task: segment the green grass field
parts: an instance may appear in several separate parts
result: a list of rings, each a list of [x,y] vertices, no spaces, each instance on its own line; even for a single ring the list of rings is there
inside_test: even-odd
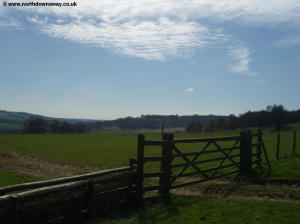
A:
[[[128,166],[129,158],[136,158],[137,138],[137,133],[120,133],[118,134],[102,133],[100,134],[59,134],[37,135],[0,135],[0,152],[16,152],[20,154],[28,155],[51,161],[57,161],[62,163],[82,165],[90,165],[98,167],[102,169],[114,168]],[[300,158],[292,158],[287,160],[283,159],[275,162],[276,140],[277,133],[267,132],[263,135],[270,159],[273,161],[271,170],[263,170],[259,175],[264,178],[283,179],[300,179]],[[281,156],[291,155],[292,149],[292,132],[288,131],[281,134]],[[237,135],[237,132],[225,133],[196,133],[192,134],[186,133],[175,133],[175,138],[201,138],[203,137]],[[178,144],[178,147],[184,152],[192,152],[199,151],[203,145],[199,144],[190,144],[182,145]],[[146,155],[160,155],[161,151],[160,147],[156,146],[146,147],[145,152]],[[149,171],[152,170],[158,170],[160,165],[159,162],[153,163],[146,163],[145,169]],[[160,139],[161,137],[159,133],[147,133],[145,139]],[[204,165],[200,168],[208,168],[215,167],[218,163],[209,163]],[[300,133],[297,138],[297,148],[299,154],[300,152]],[[9,176],[1,176],[2,182],[10,180]],[[230,146],[234,143],[231,142],[226,144]],[[30,181],[30,179],[26,180],[24,178],[24,182]],[[175,169],[174,172],[179,171]]]
[[[133,224],[138,223],[142,224],[159,223],[167,224],[184,223],[190,224],[237,223],[299,223],[300,218],[299,194],[298,187],[270,187],[244,185],[236,188],[234,193],[252,197],[274,195],[285,200],[293,199],[294,201],[249,200],[234,198],[218,198],[194,196],[172,196],[171,201],[165,202],[160,199],[153,199],[154,201],[146,202],[145,209],[119,210],[110,218],[104,220],[93,222],[93,224],[103,223],[108,224]],[[0,135],[0,153],[8,152],[38,158],[49,161],[59,162],[63,164],[88,165],[99,167],[104,169],[128,166],[129,158],[136,158],[137,144],[137,133],[100,133],[98,134],[63,134],[31,135]],[[293,136],[291,131],[286,131],[281,134],[281,156],[287,158],[279,160],[275,160],[277,133],[269,132],[264,132],[264,140],[272,165],[271,170],[266,169],[258,171],[258,176],[267,179],[300,179],[300,157],[291,157]],[[41,178],[1,169],[0,174],[0,187],[19,183],[36,181]],[[238,131],[222,133],[175,133],[175,138],[195,138],[229,136],[238,135]],[[195,189],[202,190],[207,188],[227,193],[232,191],[235,186],[219,185],[207,185],[196,185]],[[176,145],[184,152],[191,152],[200,151],[204,144],[194,144]],[[162,149],[156,145],[145,149],[146,155],[160,155]],[[161,138],[160,133],[146,133],[146,139],[157,140]],[[300,155],[300,133],[297,138],[297,150]],[[222,143],[222,146],[231,146],[234,142]],[[159,162],[155,166],[151,165],[147,169],[159,168]],[[206,166],[214,166],[213,163]]]
[[[0,187],[12,185],[27,182],[31,182],[41,180],[40,178],[28,175],[15,172],[10,171],[0,170]]]
[[[133,133],[126,134],[121,133],[119,134],[66,134],[56,135],[52,134],[44,135],[0,135],[0,151],[12,151],[24,154],[37,156],[41,158],[79,164],[91,165],[109,168],[124,166],[128,165],[128,158],[136,158],[137,138],[137,134]],[[291,155],[292,149],[292,132],[285,132],[281,134],[281,143],[280,156],[287,156]],[[264,140],[270,159],[274,161],[276,150],[276,133],[264,133]],[[175,138],[198,138],[216,136],[224,136],[225,133],[215,133],[205,134],[201,133],[197,134],[179,133],[175,133]],[[183,146],[177,146],[184,151],[198,151],[202,148],[200,144],[187,144]],[[146,139],[160,139],[160,134],[156,133],[146,134]],[[300,132],[297,137],[297,150],[300,154]],[[160,153],[160,149],[156,147],[158,149],[149,149],[150,154],[155,154]],[[237,135],[237,133],[226,133],[225,135]]]
[[[215,224],[219,223],[228,224],[238,224],[243,223],[248,224],[252,223],[263,224],[298,224],[300,219],[300,215],[299,211],[300,207],[299,203],[278,202],[268,201],[247,200],[227,199],[221,199],[205,197],[176,196],[172,196],[171,200],[163,202],[159,200],[152,202],[146,204],[144,209],[135,210],[131,212],[127,209],[123,211],[119,210],[117,214],[111,214],[115,218],[93,222],[93,224],[150,224],[154,223],[167,224]]]

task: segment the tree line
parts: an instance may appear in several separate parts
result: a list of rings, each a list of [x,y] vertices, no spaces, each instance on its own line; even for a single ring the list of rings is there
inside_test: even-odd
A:
[[[132,131],[130,130],[149,129],[159,129],[163,124],[165,127],[172,128],[184,127],[188,124],[194,121],[199,121],[205,125],[212,120],[216,120],[220,118],[226,118],[226,116],[212,115],[188,115],[184,116],[174,115],[142,115],[139,117],[130,117],[120,118],[115,120],[105,121],[98,121],[89,125],[92,130],[101,130],[107,128],[105,127],[110,127],[114,126],[118,127],[123,130],[127,130]]]
[[[232,114],[225,118],[221,118],[216,120],[210,120],[207,125],[205,125],[198,121],[194,121],[188,124],[185,130],[188,132],[201,132],[203,131],[208,132],[212,132],[225,130],[249,128],[254,127],[262,128],[269,127],[271,130],[278,131],[286,129],[285,125],[291,123],[300,123],[300,110],[291,111],[287,111],[282,105],[272,105],[267,107],[265,110],[255,111],[249,111],[238,116]]]
[[[31,133],[35,134],[54,133],[63,133],[61,134],[68,133],[82,133],[86,132],[87,128],[86,124],[81,123],[77,123],[73,124],[69,122],[65,121],[55,120],[47,120],[42,118],[36,117],[32,117],[30,118],[24,122],[24,127],[23,132],[24,134]]]
[[[271,129],[276,131],[284,129],[286,124],[300,122],[300,110],[288,111],[281,105],[268,106],[265,110],[255,111],[249,111],[238,116],[232,114],[228,116],[204,115],[192,115],[188,116],[170,115],[144,115],[135,118],[131,117],[122,118],[108,121],[100,121],[85,123],[81,122],[73,123],[62,120],[52,120],[39,117],[32,117],[24,122],[24,126],[23,133],[73,133],[96,132],[100,132],[104,130],[108,127],[117,127],[124,131],[138,130],[143,129],[158,129],[163,125],[168,128],[180,128],[185,127],[186,132],[211,132],[243,128],[258,127],[270,127]]]

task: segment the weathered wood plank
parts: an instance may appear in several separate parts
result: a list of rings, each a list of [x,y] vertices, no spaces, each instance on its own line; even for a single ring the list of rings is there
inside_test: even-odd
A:
[[[24,192],[22,192],[15,195],[18,195],[20,201],[25,201],[37,199],[41,197],[51,197],[51,194],[57,194],[61,192],[69,192],[73,190],[76,190],[85,186],[86,188],[89,180],[82,180],[84,181],[73,182],[65,184],[48,187],[41,188]]]
[[[61,205],[59,204],[67,203],[70,201],[78,199],[82,199],[82,200],[86,197],[87,193],[87,189],[81,189],[80,191],[74,192],[73,193],[65,192],[62,194],[56,195],[52,197],[39,200],[31,201],[24,202],[21,204],[20,211],[26,211],[24,212],[31,210],[40,210],[46,209],[50,207],[55,207]]]
[[[213,150],[209,150],[201,152],[194,152],[186,153],[182,153],[182,155],[188,156],[192,156],[205,154],[216,153],[220,152],[220,150],[219,149],[215,149]],[[236,147],[231,147],[223,148],[224,151],[228,151],[233,150],[233,151],[241,148],[238,146],[234,146]],[[181,157],[182,157],[181,154],[174,154],[173,156],[174,158]]]
[[[227,157],[220,157],[209,159],[198,161],[197,161],[190,163],[184,163],[176,164],[172,165],[172,168],[176,168],[188,165],[193,165],[191,164],[195,165],[200,164],[207,163],[215,161],[218,161],[229,158],[236,158],[240,156],[240,154],[234,154],[236,155],[232,155]]]
[[[296,155],[296,131],[294,131],[293,136],[293,146],[292,151],[293,155]]]
[[[174,145],[173,144],[174,137],[173,134],[169,134],[165,133],[163,135],[163,140],[167,141],[165,142],[167,143],[162,146],[162,158],[164,158],[161,163],[161,167],[160,170],[162,173],[159,180],[159,184],[162,186],[160,190],[159,188],[159,193],[164,195],[168,195],[171,182],[170,183],[170,178],[172,171],[171,165],[172,163],[172,157]]]
[[[10,195],[4,195],[6,196],[1,196],[0,199],[0,206],[2,207],[9,204],[13,202],[13,197]]]
[[[252,146],[251,148],[252,143],[251,130],[245,130],[240,133],[241,136],[240,143],[241,148],[240,153],[240,172],[247,172],[251,170],[251,168],[252,162],[251,164],[252,156]]]
[[[197,143],[213,141],[228,141],[239,140],[240,138],[240,136],[231,136],[227,137],[223,137],[207,138],[200,138],[196,139],[198,138],[181,139],[176,139],[175,138],[174,143]]]
[[[202,169],[202,172],[209,172],[221,169],[232,167],[236,167],[235,164],[226,164],[228,165],[223,165],[219,167],[208,168],[206,169]],[[172,175],[172,178],[176,178],[175,177],[177,178],[182,177],[192,176],[198,174],[202,174],[197,171],[194,171],[192,172],[182,174],[177,177],[176,175]],[[238,161],[237,164],[240,164]]]
[[[73,176],[64,178],[60,178],[51,180],[42,181],[27,183],[14,185],[0,188],[0,195],[6,194],[6,193],[14,191],[25,190],[27,189],[41,187],[53,185],[65,183],[77,181],[84,180],[96,177],[98,177],[110,174],[122,172],[131,170],[131,168],[129,167],[122,167],[124,168],[120,168],[108,170],[97,172],[81,175]]]
[[[277,136],[277,140],[276,155],[276,159],[279,159],[280,149],[280,134],[279,132]]]
[[[140,134],[141,135],[138,135],[137,154],[137,172],[136,185],[137,191],[136,198],[137,202],[141,202],[142,201],[144,192],[143,187],[144,179],[143,175],[144,171],[144,148],[145,136]]]
[[[113,174],[106,176],[98,178],[90,179],[94,184],[98,184],[100,183],[104,184],[114,182],[121,180],[127,179],[131,179],[135,178],[136,174],[136,171],[131,170],[133,171],[128,171],[126,172]]]

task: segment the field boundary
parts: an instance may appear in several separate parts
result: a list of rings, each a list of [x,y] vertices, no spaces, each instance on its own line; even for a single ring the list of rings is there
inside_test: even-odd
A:
[[[95,212],[104,211],[123,202],[136,203],[142,203],[145,192],[149,191],[158,190],[161,195],[168,195],[171,189],[190,185],[238,173],[244,173],[249,171],[253,168],[253,164],[261,168],[262,164],[262,155],[263,151],[267,162],[268,160],[261,132],[252,134],[251,131],[243,131],[239,136],[211,138],[187,139],[174,139],[173,134],[164,134],[162,140],[145,140],[145,135],[138,135],[137,159],[129,159],[129,166],[121,168],[75,176],[50,180],[21,184],[0,188],[0,209],[0,220],[4,220],[7,224],[78,223],[84,218],[92,216]],[[197,152],[186,152],[177,144],[198,143],[200,142],[207,144]],[[145,146],[158,146],[161,151],[161,156],[144,156]],[[155,161],[160,163],[160,170],[156,172],[147,172],[144,168],[145,163]],[[145,178],[155,178],[159,180],[159,185],[152,185],[148,186],[144,184]],[[212,164],[212,162],[220,162],[217,166],[212,168],[204,169],[198,166],[204,163]],[[212,155],[219,152],[222,156],[212,158],[199,161],[202,155],[207,154]],[[177,183],[178,178],[193,177],[197,174],[199,179],[194,179],[184,183]],[[235,167],[234,171],[227,171],[222,174],[215,174],[219,169]],[[229,147],[224,147],[219,143],[233,141],[233,144]],[[183,159],[183,163],[176,164],[172,163],[175,158]],[[182,169],[177,173],[173,172],[175,168]],[[225,159],[231,163],[225,165],[224,163]],[[193,172],[188,171],[189,168],[194,168]],[[214,149],[209,148],[208,146],[214,146]],[[238,152],[233,155],[230,152]],[[251,141],[256,138],[256,142]],[[212,171],[212,175],[207,173]],[[192,159],[188,157],[192,155]]]
[[[130,201],[134,202],[136,200],[135,195],[136,171],[129,167],[109,170],[89,174],[57,179],[46,181],[42,181],[5,187],[0,189],[1,194],[5,194],[17,191],[28,190],[23,192],[0,196],[0,220],[7,224],[48,223],[77,223],[82,219],[93,215],[94,211],[102,211],[125,201]],[[32,190],[27,189],[37,188]]]

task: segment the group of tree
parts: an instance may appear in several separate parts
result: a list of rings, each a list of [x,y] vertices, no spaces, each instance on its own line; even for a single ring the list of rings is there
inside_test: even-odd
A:
[[[265,110],[255,111],[249,111],[238,116],[232,114],[227,117],[223,118],[219,118],[215,120],[210,120],[207,125],[201,125],[194,121],[190,123],[186,126],[186,132],[192,132],[197,129],[195,126],[198,126],[198,129],[207,132],[212,132],[216,131],[234,129],[255,127],[262,128],[268,127],[273,130],[278,131],[284,129],[286,124],[292,123],[296,123],[300,122],[300,110],[291,111],[287,111],[282,105],[274,105],[268,106]]]
[[[86,125],[81,123],[77,123],[73,124],[63,120],[47,120],[42,118],[36,117],[32,117],[30,118],[24,122],[24,126],[23,133],[33,133],[37,134],[48,133],[85,133],[87,128]]]
[[[281,105],[275,105],[269,106],[264,110],[256,111],[249,111],[238,116],[232,114],[228,116],[204,115],[188,115],[184,116],[174,115],[143,115],[139,117],[127,117],[114,120],[90,122],[70,122],[60,119],[46,119],[39,117],[32,117],[25,122],[24,125],[23,133],[83,133],[89,131],[99,131],[104,130],[109,127],[117,127],[123,131],[127,131],[143,129],[159,129],[163,125],[168,128],[179,128],[186,127],[186,132],[199,132],[203,131],[208,132],[222,131],[223,130],[256,127],[269,127],[275,130],[282,130],[289,123],[300,122],[300,110],[288,111]]]
[[[129,117],[106,121],[98,121],[90,125],[91,129],[95,131],[103,129],[107,127],[111,127],[113,126],[118,127],[123,130],[128,130],[151,129],[159,129],[163,125],[166,127],[171,128],[186,127],[189,123],[194,122],[200,122],[204,125],[207,125],[210,120],[216,120],[220,118],[224,118],[227,116],[209,115],[187,115],[183,116],[175,115],[142,115],[139,117]]]

